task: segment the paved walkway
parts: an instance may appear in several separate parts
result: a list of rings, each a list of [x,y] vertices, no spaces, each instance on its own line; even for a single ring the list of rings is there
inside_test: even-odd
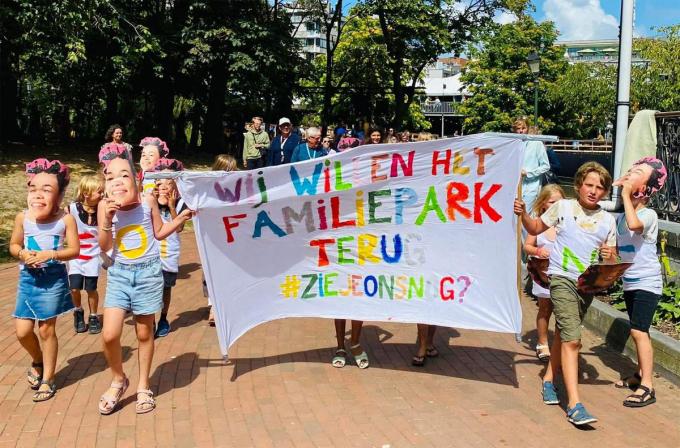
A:
[[[363,340],[371,359],[371,367],[363,372],[353,365],[337,370],[329,364],[335,342],[332,322],[320,319],[286,319],[265,324],[249,332],[232,348],[230,364],[223,365],[214,330],[206,324],[208,309],[200,291],[201,273],[192,233],[182,235],[184,249],[181,272],[172,308],[172,334],[157,342],[152,381],[159,402],[156,412],[138,417],[134,411],[134,394],[129,390],[120,411],[104,418],[97,413],[97,400],[109,382],[99,336],[73,334],[71,317],[62,317],[57,325],[60,345],[56,397],[46,403],[34,404],[24,376],[30,360],[15,339],[12,318],[17,272],[13,266],[0,268],[0,446],[182,446],[269,446],[282,447],[313,446],[402,447],[406,446],[545,447],[553,446],[680,447],[680,392],[666,380],[657,379],[658,404],[642,409],[626,409],[620,404],[626,393],[611,386],[621,372],[631,372],[631,362],[604,347],[600,339],[587,332],[581,357],[582,389],[588,408],[601,419],[592,430],[574,429],[558,406],[543,406],[538,392],[543,367],[535,358],[528,342],[516,343],[512,335],[441,328],[435,340],[442,354],[421,369],[410,366],[416,330],[414,324],[366,323]],[[133,327],[127,324],[123,337],[125,369],[136,384],[136,346]],[[524,300],[525,330],[530,330],[536,307],[532,301]]]

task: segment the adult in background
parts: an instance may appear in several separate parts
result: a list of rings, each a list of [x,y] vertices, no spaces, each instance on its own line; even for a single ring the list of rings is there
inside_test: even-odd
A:
[[[541,176],[550,169],[550,165],[545,147],[543,143],[539,141],[527,141],[526,143],[523,163],[522,168],[522,200],[526,203],[527,210],[531,210],[541,187]],[[512,126],[514,133],[523,134],[527,134],[529,129],[526,118],[523,117],[515,119]]]
[[[409,131],[407,130],[403,130],[400,134],[399,132],[398,139],[399,143],[410,143],[411,135]]]
[[[123,127],[119,124],[112,124],[107,130],[104,137],[106,143],[112,142],[118,144],[124,145],[128,151],[132,151],[132,145],[123,141],[124,132]]]
[[[323,157],[328,155],[330,152],[321,145],[321,130],[317,127],[311,127],[306,130],[306,141],[298,145],[293,152],[291,159],[291,163]]]
[[[264,165],[265,158],[264,157],[270,144],[269,134],[262,129],[263,118],[259,117],[253,117],[249,126],[244,134],[243,159],[244,167],[249,170],[260,168]]]
[[[290,163],[294,149],[300,144],[300,138],[299,134],[292,132],[292,123],[288,118],[282,117],[278,123],[279,134],[273,139],[269,148],[267,166],[272,166]]]
[[[364,142],[364,144],[379,144],[383,142],[383,139],[382,134],[380,130],[376,128],[372,129],[368,132],[368,137]]]

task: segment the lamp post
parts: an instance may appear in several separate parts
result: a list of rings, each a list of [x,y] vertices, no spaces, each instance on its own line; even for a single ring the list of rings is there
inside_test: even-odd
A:
[[[539,80],[538,76],[540,71],[540,56],[536,52],[532,52],[527,58],[526,61],[532,74],[534,75],[534,79],[535,83],[534,88],[534,126],[538,127],[538,84]]]
[[[442,89],[442,101],[440,102],[441,112],[441,137],[444,138],[445,127],[444,108],[444,104],[443,100],[446,88],[446,84],[444,83],[443,82]]]

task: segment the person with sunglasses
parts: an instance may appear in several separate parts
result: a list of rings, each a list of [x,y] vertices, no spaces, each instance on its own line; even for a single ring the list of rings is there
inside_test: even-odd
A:
[[[290,163],[294,150],[300,143],[300,138],[299,134],[293,131],[291,120],[283,116],[278,123],[279,134],[272,140],[268,154],[267,166],[272,166]]]

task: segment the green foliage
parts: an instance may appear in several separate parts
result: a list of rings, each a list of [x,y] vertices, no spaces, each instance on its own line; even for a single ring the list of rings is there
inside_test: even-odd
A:
[[[534,90],[535,80],[529,69],[526,61],[529,54],[533,52],[539,53],[541,59],[539,85],[539,125],[543,130],[552,128],[553,123],[546,111],[547,107],[546,93],[551,89],[559,75],[565,71],[567,64],[563,57],[563,52],[553,45],[557,37],[557,30],[552,22],[537,23],[532,17],[526,14],[520,14],[515,22],[495,26],[482,36],[479,45],[470,47],[469,52],[473,60],[466,67],[462,79],[472,97],[461,104],[461,112],[467,116],[464,123],[466,133],[485,131],[506,131],[510,128],[513,118],[519,116],[533,116]]]

